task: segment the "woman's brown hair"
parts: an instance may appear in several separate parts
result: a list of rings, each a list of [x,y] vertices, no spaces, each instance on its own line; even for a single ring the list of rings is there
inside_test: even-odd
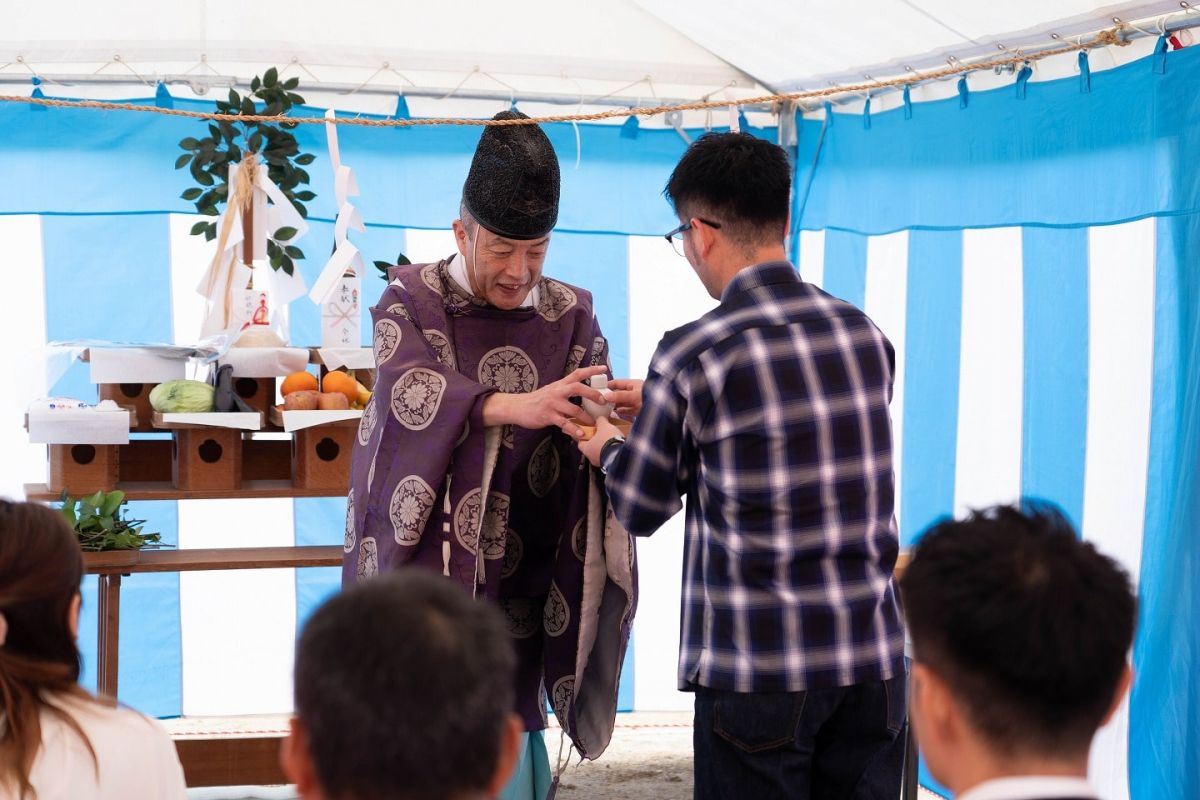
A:
[[[83,568],[80,546],[69,524],[58,512],[40,504],[0,500],[0,629],[7,628],[0,651],[0,787],[16,787],[18,797],[37,797],[28,777],[41,742],[40,712],[45,709],[59,717],[82,738],[95,759],[91,745],[79,724],[49,697],[69,695],[90,697],[77,685],[82,663],[70,620],[72,601],[79,592]]]

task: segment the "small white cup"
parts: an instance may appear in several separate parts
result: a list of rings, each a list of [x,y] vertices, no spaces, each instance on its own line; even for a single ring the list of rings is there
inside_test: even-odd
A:
[[[607,418],[613,413],[615,408],[613,404],[609,403],[602,405],[596,403],[586,398],[582,398],[582,408],[595,419],[603,417]],[[587,380],[589,384],[592,388],[599,390],[606,400],[609,398],[610,392],[607,388],[607,377],[603,374],[593,376]]]

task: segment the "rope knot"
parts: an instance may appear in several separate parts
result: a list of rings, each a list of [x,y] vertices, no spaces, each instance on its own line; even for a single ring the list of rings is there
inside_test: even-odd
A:
[[[229,204],[240,212],[246,212],[250,210],[253,199],[253,194],[261,167],[260,161],[257,153],[251,151],[245,153],[235,182],[234,193]]]

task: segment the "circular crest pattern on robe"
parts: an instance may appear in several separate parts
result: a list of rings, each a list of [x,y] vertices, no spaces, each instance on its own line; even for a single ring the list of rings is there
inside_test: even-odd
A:
[[[574,697],[575,680],[574,676],[566,676],[556,681],[551,692],[551,702],[557,719],[562,726],[566,728],[569,711]]]
[[[396,351],[402,337],[401,327],[395,322],[389,319],[380,319],[374,327],[373,343],[374,357],[377,365],[383,364],[393,356]]]
[[[433,349],[439,362],[451,369],[457,369],[455,354],[447,337],[441,332],[435,329],[424,329],[423,334]]]
[[[439,264],[435,262],[425,265],[420,272],[420,276],[425,285],[441,297],[445,295],[444,284],[439,273]]]
[[[533,494],[539,498],[545,497],[552,489],[560,474],[560,458],[552,435],[544,438],[535,449],[528,464],[527,475],[529,486]]]
[[[376,427],[378,419],[378,408],[376,399],[373,397],[365,406],[358,429],[357,437],[360,444],[364,446],[368,445]]]
[[[405,305],[401,303],[394,303],[386,309],[387,313],[400,317],[410,322],[413,321],[409,311]]]
[[[359,546],[356,574],[359,580],[370,578],[378,574],[379,570],[376,540],[371,537],[364,537]]]
[[[403,374],[394,384],[391,395],[391,411],[398,421],[411,430],[423,430],[433,421],[440,407],[446,388],[446,381],[444,377],[431,369],[416,367]]]
[[[491,386],[504,393],[526,393],[531,392],[538,387],[538,373],[528,355],[520,347],[504,346],[489,351],[481,358],[478,369],[478,382],[487,386]]]
[[[577,302],[577,296],[569,287],[555,280],[545,277],[541,282],[540,287],[538,310],[540,316],[550,322],[559,321]]]
[[[391,499],[389,507],[389,515],[394,529],[396,542],[403,546],[413,546],[418,544],[435,502],[435,494],[431,486],[418,475],[410,475],[398,482]]]
[[[347,507],[345,523],[344,552],[348,553],[352,551],[356,542],[355,501],[353,488],[348,492],[347,501]]]
[[[506,578],[515,573],[520,564],[524,548],[522,539],[511,527],[507,532],[504,554],[501,571],[501,577]]]
[[[482,542],[478,542],[480,527],[479,519],[481,490],[477,488],[467,493],[460,501],[454,515],[453,527],[456,538],[461,545],[470,552],[476,552],[476,545],[486,560],[494,560],[503,558],[505,553],[505,542],[510,504],[509,496],[496,492],[491,492],[488,496],[487,507],[482,526]]]
[[[544,610],[544,625],[547,634],[553,637],[561,636],[566,630],[570,622],[570,610],[564,597],[556,583],[552,582]]]
[[[500,599],[499,605],[505,617],[509,632],[515,638],[522,639],[531,637],[538,632],[541,621],[541,615],[538,607],[531,599],[515,597]]]

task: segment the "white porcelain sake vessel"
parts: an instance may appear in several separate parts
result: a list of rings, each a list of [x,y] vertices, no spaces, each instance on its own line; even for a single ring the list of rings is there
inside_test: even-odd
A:
[[[611,416],[614,411],[614,405],[610,403],[603,405],[598,404],[586,398],[582,398],[582,408],[594,419]],[[604,375],[597,375],[592,377],[587,381],[591,387],[598,390],[607,398],[609,394],[607,387],[607,377]]]

